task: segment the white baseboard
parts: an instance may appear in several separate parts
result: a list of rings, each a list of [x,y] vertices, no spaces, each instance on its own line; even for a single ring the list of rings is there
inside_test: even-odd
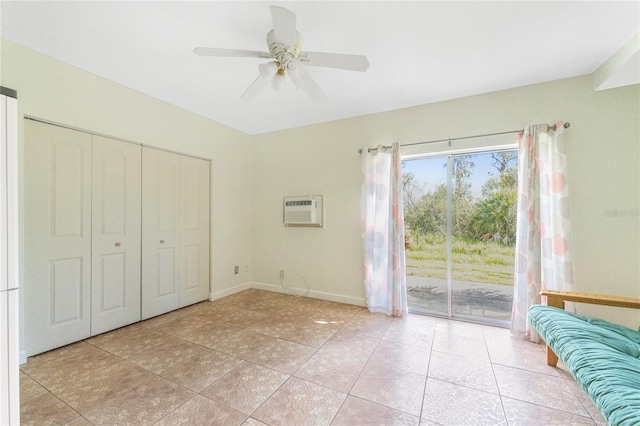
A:
[[[209,293],[209,301],[213,301],[239,292],[245,290],[252,288],[252,282],[247,282],[238,285],[221,290]]]
[[[365,298],[361,298],[326,292],[312,290],[307,293],[307,289],[295,288],[284,288],[280,285],[254,282],[246,282],[241,284],[211,293],[209,295],[209,301],[213,301],[251,288],[256,289],[308,297],[324,300],[360,306],[366,306]]]
[[[279,285],[253,282],[250,287],[251,288],[282,293],[308,297],[324,300],[360,306],[366,306],[366,302],[364,298],[361,298],[326,292],[311,290],[307,293],[307,289],[293,288],[284,288]]]
[[[19,364],[21,365],[27,363],[27,354],[25,350],[21,350],[19,353]]]

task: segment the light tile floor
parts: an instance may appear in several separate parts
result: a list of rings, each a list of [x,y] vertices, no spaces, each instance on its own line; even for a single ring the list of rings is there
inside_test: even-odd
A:
[[[21,367],[21,420],[24,425],[62,424],[77,425],[171,425],[182,424],[205,425],[436,425],[606,425],[600,414],[564,369],[547,367],[542,346],[512,339],[505,329],[411,314],[407,319],[394,319],[354,306],[257,290],[249,290],[212,302],[204,302],[33,357]]]

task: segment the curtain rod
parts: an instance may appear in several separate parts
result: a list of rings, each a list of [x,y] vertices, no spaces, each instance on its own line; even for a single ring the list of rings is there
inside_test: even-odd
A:
[[[443,142],[449,142],[468,139],[500,135],[523,132],[523,129],[508,131],[501,132],[468,136],[453,138],[442,139],[420,142],[404,144],[399,145],[403,147]],[[562,126],[566,129],[570,127],[570,122],[565,122]],[[366,152],[371,152],[376,150],[379,148],[375,147],[376,148],[368,148]],[[382,150],[393,148],[390,146],[382,146]],[[556,130],[556,125],[554,124],[553,126],[549,126],[551,129]],[[357,150],[361,155],[362,149]]]

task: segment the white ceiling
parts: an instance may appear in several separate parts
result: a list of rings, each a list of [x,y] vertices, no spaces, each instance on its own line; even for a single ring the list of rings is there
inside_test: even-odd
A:
[[[536,1],[458,2],[414,1],[406,2],[354,1],[234,2],[212,1],[105,1],[5,1],[0,1],[1,37],[244,132],[255,134],[390,110],[592,73],[640,28],[640,1]],[[258,64],[266,61],[254,58],[213,58],[196,56],[191,52],[197,46],[266,50],[266,34],[271,28],[270,4],[286,7],[297,15],[297,28],[306,41],[302,50],[360,54],[366,55],[371,65],[367,73],[312,67],[306,69],[329,96],[329,103],[316,105],[289,82],[282,93],[267,89],[248,103],[239,97],[258,74]]]

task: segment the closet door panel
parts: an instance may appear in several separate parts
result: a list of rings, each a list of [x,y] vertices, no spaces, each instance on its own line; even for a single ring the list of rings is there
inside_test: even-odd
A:
[[[180,178],[180,155],[150,148],[143,147],[142,208],[142,320],[176,309],[180,307],[179,274],[179,250]]]
[[[25,126],[25,246],[24,252],[25,272],[25,347],[28,356],[83,339],[90,335],[91,251],[91,136],[85,133],[27,120]]]
[[[92,313],[91,335],[96,335],[140,320],[141,238],[141,146],[98,136],[93,136],[93,152],[92,173],[93,177],[92,218]]]
[[[180,230],[181,262],[180,266],[181,288],[180,306],[184,306],[206,300],[209,293],[209,226],[209,208],[210,169],[208,161],[189,157],[181,156],[180,192],[181,196],[180,211],[181,226]]]

